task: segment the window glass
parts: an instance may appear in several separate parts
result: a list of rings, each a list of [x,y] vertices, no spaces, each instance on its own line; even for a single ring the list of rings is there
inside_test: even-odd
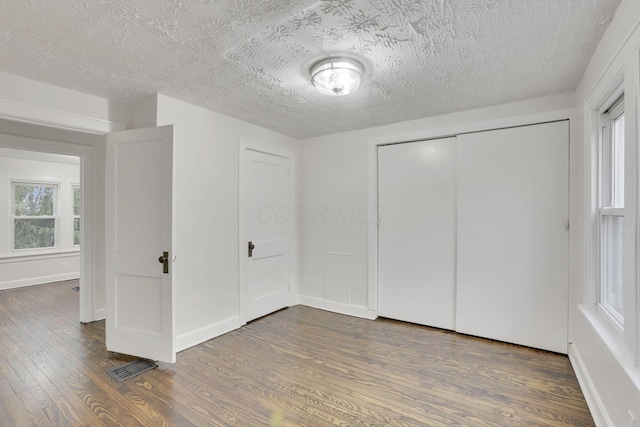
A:
[[[612,125],[612,194],[612,206],[624,207],[624,125],[625,127],[624,113],[614,119]]]
[[[603,304],[616,315],[619,322],[623,320],[623,287],[622,266],[624,217],[618,216],[605,216],[603,219],[603,279],[601,295],[601,299]]]
[[[77,246],[80,244],[80,207],[81,209],[80,200],[80,187],[74,185],[73,190],[74,215],[73,238],[73,244]]]
[[[56,225],[55,210],[56,185],[14,183],[13,188],[14,192],[13,221],[14,240],[13,245],[14,250],[45,248],[55,247],[55,229]]]

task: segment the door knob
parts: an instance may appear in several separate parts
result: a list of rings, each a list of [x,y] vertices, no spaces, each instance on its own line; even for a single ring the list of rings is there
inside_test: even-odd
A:
[[[164,251],[162,256],[159,257],[158,261],[163,264],[163,272],[164,274],[168,274],[169,272],[169,252]]]
[[[249,241],[248,244],[248,257],[252,257],[253,249],[254,251],[255,245],[251,242],[253,241]]]

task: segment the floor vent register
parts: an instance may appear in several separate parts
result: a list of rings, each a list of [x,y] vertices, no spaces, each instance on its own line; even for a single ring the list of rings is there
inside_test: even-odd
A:
[[[152,361],[145,359],[138,359],[119,367],[114,368],[107,370],[107,373],[118,382],[122,382],[152,369],[156,368],[158,365]]]

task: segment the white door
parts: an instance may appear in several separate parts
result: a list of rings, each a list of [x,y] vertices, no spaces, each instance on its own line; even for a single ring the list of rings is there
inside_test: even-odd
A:
[[[379,266],[378,315],[395,319],[447,329],[454,329],[455,307],[455,234],[456,186],[455,182],[456,154],[456,138],[442,139],[378,147],[380,225],[379,230]]]
[[[290,290],[290,267],[293,212],[290,158],[258,151],[247,148],[244,152],[244,164],[245,179],[244,183],[245,193],[245,241],[241,242],[245,268],[246,304],[246,321],[252,320],[291,305]]]
[[[462,135],[458,137],[458,217],[457,330],[464,333],[563,353],[567,352],[568,286],[568,231],[564,228],[568,217],[568,121]]]
[[[108,350],[160,361],[175,362],[174,339],[174,313],[172,271],[172,210],[173,126],[133,130],[107,134],[106,169],[106,295],[107,299],[106,340]]]

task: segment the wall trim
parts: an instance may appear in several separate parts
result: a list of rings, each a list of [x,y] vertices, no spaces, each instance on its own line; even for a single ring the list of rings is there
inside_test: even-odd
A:
[[[105,320],[106,318],[106,309],[105,307],[101,307],[94,310],[94,321],[98,321]],[[82,323],[86,323],[88,322],[84,322]]]
[[[35,253],[19,253],[16,255],[15,251],[12,255],[0,256],[0,264],[11,263],[26,262],[30,262],[50,259],[65,258],[76,257],[80,256],[80,250],[60,251],[55,252]]]
[[[569,358],[579,383],[592,416],[595,422],[597,427],[613,427],[614,425],[607,412],[605,407],[589,374],[582,358],[575,344],[570,344],[569,349]]]
[[[180,352],[189,348],[237,329],[241,326],[239,316],[233,316],[215,323],[204,326],[197,329],[177,336],[175,342],[176,352]]]
[[[359,306],[329,301],[321,298],[299,295],[300,305],[304,305],[310,307],[341,314],[373,320],[377,318],[377,314],[376,311],[363,306]]]
[[[64,129],[98,134],[102,134],[125,129],[125,124],[95,118],[46,108],[38,106],[30,105],[4,99],[0,99],[0,118]]]
[[[72,273],[67,273],[52,275],[16,280],[10,281],[0,282],[0,290],[5,290],[50,283],[78,279],[80,278],[80,272],[70,272]]]

